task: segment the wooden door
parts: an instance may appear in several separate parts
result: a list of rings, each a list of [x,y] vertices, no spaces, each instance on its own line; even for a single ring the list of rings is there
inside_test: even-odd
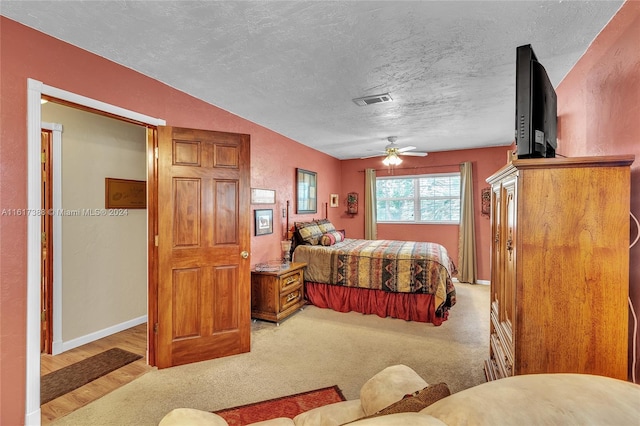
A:
[[[250,157],[249,136],[238,134],[169,127],[158,127],[158,241],[157,334],[156,365],[162,368],[242,353],[250,351],[250,261],[247,256],[250,249],[250,210],[249,199]]]

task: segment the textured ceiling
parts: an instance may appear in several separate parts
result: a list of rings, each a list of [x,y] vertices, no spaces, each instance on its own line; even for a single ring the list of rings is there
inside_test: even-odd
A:
[[[203,100],[340,159],[365,157],[385,148],[387,136],[398,136],[398,146],[412,145],[429,152],[511,144],[514,132],[515,76],[515,52],[518,45],[531,44],[556,87],[624,1],[180,1],[0,1],[0,14],[138,71]],[[389,92],[394,102],[359,107],[352,98]]]

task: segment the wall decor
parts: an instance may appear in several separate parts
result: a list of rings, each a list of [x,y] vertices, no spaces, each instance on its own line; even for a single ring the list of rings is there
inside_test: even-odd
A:
[[[146,181],[131,180],[125,179],[105,178],[105,209],[112,209],[122,208],[129,209],[146,209]]]
[[[490,216],[491,192],[491,188],[490,187],[486,187],[481,190],[481,215],[488,216]]]
[[[339,205],[339,195],[337,194],[330,194],[330,207],[338,207]]]
[[[351,192],[347,194],[346,202],[347,204],[347,213],[350,214],[357,214],[358,210],[358,193],[354,192]]]
[[[297,197],[296,210],[296,214],[313,213],[317,213],[317,173],[303,169],[297,168],[296,183],[296,193]]]
[[[251,188],[251,204],[275,204],[276,196],[276,191],[274,190],[267,189]]]
[[[255,219],[255,234],[256,236],[269,234],[273,233],[273,209],[257,209],[254,211]]]

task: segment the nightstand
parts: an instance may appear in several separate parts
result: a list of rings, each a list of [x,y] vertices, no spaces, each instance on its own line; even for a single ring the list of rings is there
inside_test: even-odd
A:
[[[304,297],[304,279],[303,268],[308,264],[304,263],[290,263],[289,268],[276,271],[251,271],[251,314],[252,318],[265,320],[279,323],[279,321],[289,316],[307,303]]]

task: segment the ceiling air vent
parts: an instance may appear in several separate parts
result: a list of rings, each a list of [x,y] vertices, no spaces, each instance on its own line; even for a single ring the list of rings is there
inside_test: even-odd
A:
[[[388,92],[383,94],[369,96],[353,99],[354,103],[361,106],[369,105],[379,103],[390,102],[393,100]]]

